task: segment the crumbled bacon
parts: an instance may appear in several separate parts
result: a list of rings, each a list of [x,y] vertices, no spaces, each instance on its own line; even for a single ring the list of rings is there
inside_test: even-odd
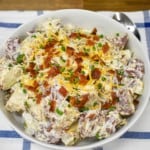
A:
[[[93,36],[93,40],[98,41],[99,41],[99,36],[95,35]]]
[[[89,99],[88,96],[90,95],[86,94],[84,95],[82,95],[80,100],[77,99],[77,97],[71,97],[70,100],[71,105],[73,105],[75,107],[80,108],[84,107],[84,106]]]
[[[80,74],[79,77],[79,84],[84,85],[86,85],[88,81],[87,76]]]
[[[110,101],[103,104],[102,105],[102,109],[108,109],[112,107],[113,105],[114,107],[117,102],[117,98],[113,98],[112,100],[108,100]],[[112,96],[114,96],[113,94]]]
[[[50,107],[49,111],[54,112],[55,110],[56,105],[56,101],[54,100],[53,99],[50,103]]]
[[[59,88],[59,93],[64,97],[66,97],[68,93],[69,92],[65,89],[67,88],[64,88],[62,85],[60,89]]]
[[[40,104],[42,98],[42,94],[40,93],[36,95],[36,103],[39,104]]]
[[[113,74],[117,73],[113,70],[108,70],[108,73],[115,75]]]
[[[95,119],[96,115],[97,114],[90,114],[90,116],[89,114],[87,118],[89,118],[91,120]]]
[[[59,68],[55,66],[54,66],[49,70],[48,75],[48,77],[54,77],[60,73]]]
[[[82,63],[83,59],[80,57],[76,58],[75,59],[75,60],[77,63],[78,64]]]
[[[28,86],[30,85],[25,85],[26,88],[31,91],[35,92],[37,89],[39,85],[37,81],[35,80],[32,85]]]
[[[48,55],[44,60],[43,67],[42,69],[46,69],[46,68],[50,67],[50,61],[52,57],[53,56]]]
[[[45,51],[51,51],[54,46],[54,45],[58,42],[54,39],[50,41],[45,45]]]
[[[95,28],[94,27],[91,33],[91,34],[96,35],[97,33],[97,29]]]
[[[35,63],[31,62],[30,61],[29,66],[26,70],[28,72],[29,72],[32,77],[35,77],[37,74],[37,72],[34,67],[35,67]]]
[[[94,41],[89,39],[89,41],[88,39],[86,44],[90,46],[92,46],[96,43]]]
[[[68,55],[69,56],[73,56],[74,52],[75,52],[74,48],[67,46],[66,51],[66,52]]]
[[[108,52],[109,48],[109,46],[107,42],[102,46],[102,50],[104,54]]]
[[[78,33],[72,32],[69,36],[69,38],[76,38],[80,35]]]
[[[93,55],[92,58],[92,60],[97,61],[100,59],[98,55]]]
[[[101,73],[99,69],[98,68],[94,68],[96,69],[93,69],[91,75],[93,80],[94,79],[99,79],[101,75]]]

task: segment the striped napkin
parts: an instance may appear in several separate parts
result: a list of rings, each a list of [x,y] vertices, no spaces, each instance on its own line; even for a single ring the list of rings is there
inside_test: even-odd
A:
[[[149,118],[150,103],[149,103],[143,114],[133,127],[120,138],[110,143],[103,146],[103,147],[96,148],[93,150],[144,150],[148,150],[150,146],[150,116]],[[29,21],[35,18],[39,15],[43,14],[50,13],[50,11],[0,11],[0,44],[10,36],[20,25]],[[9,124],[4,117],[0,111],[0,119],[1,117],[0,126],[0,149],[3,150],[10,150],[8,149],[15,150],[50,150],[50,149],[42,147],[38,145],[24,139],[9,126]],[[150,54],[150,10],[148,11],[126,12],[125,12],[136,24],[140,32],[141,38],[141,43],[143,44],[144,48],[145,51]],[[96,12],[99,14],[105,15],[110,17],[112,16],[113,12]]]

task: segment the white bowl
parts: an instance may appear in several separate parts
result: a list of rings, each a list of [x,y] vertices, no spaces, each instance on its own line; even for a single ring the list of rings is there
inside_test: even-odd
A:
[[[61,149],[69,150],[73,150],[86,149],[98,147],[110,142],[118,138],[123,134],[138,120],[145,108],[148,102],[150,93],[150,79],[149,81],[150,73],[149,60],[147,55],[145,51],[143,50],[142,45],[136,38],[134,38],[136,37],[120,24],[111,19],[100,15],[94,12],[83,10],[71,9],[73,10],[67,9],[69,10],[60,10],[52,12],[46,15],[43,15],[38,17],[32,21],[19,27],[13,34],[11,37],[18,37],[20,38],[25,36],[26,32],[30,31],[35,28],[36,25],[44,20],[48,18],[60,18],[63,22],[64,23],[70,23],[81,27],[93,29],[91,28],[95,27],[100,31],[107,35],[112,34],[118,32],[124,33],[128,33],[129,39],[128,47],[135,53],[137,57],[143,61],[145,65],[144,85],[144,89],[143,94],[140,98],[140,102],[136,111],[134,115],[130,117],[127,124],[118,131],[112,135],[108,138],[100,141],[85,140],[80,143],[79,145],[73,146],[68,146],[68,147],[61,145],[47,144],[43,142],[39,141],[32,137],[31,137],[24,132],[23,126],[20,118],[14,113],[10,113],[5,110],[4,105],[3,98],[3,94],[1,91],[0,96],[0,108],[3,114],[7,119],[10,123],[13,128],[23,137],[31,141],[46,147],[55,149],[60,150]]]

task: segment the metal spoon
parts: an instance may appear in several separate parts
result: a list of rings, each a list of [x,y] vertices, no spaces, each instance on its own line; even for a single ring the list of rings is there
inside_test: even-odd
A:
[[[131,20],[128,16],[123,13],[118,12],[116,13],[112,16],[113,19],[122,24],[130,31],[139,39],[139,42],[141,40],[139,32],[136,26]]]

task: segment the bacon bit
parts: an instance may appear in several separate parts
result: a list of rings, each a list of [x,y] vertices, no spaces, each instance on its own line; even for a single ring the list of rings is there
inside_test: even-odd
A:
[[[94,79],[99,79],[101,74],[100,70],[97,68],[96,68],[92,71],[91,75],[93,80]]]
[[[91,120],[95,119],[96,115],[97,114],[91,114],[86,118],[89,118]]]
[[[75,97],[71,97],[70,100],[71,105],[78,108],[82,108],[89,99],[88,96],[90,95],[86,94],[84,96],[83,94],[80,101]]]
[[[95,35],[93,36],[93,40],[98,41],[99,41],[99,36]]]
[[[66,51],[66,52],[68,55],[69,56],[73,56],[75,51],[74,48],[70,47],[67,46]]]
[[[112,100],[110,100],[110,101],[103,104],[102,107],[103,109],[107,109],[113,106],[117,103],[117,99],[118,99],[115,92],[112,92],[111,94]]]
[[[117,98],[118,100],[118,98],[115,92],[111,92],[112,101],[113,99],[115,102]]]
[[[64,97],[66,97],[68,92],[62,85],[60,89],[59,88],[59,93]]]
[[[105,102],[102,106],[102,109],[108,109],[113,106],[114,106],[115,102],[111,101],[106,103]]]
[[[80,74],[79,79],[79,84],[84,85],[86,85],[88,81],[87,76],[83,75]]]
[[[45,69],[49,67],[50,67],[50,61],[52,57],[53,56],[48,55],[44,60],[43,67],[41,68]]]
[[[47,81],[44,81],[43,85],[46,89],[49,85]]]
[[[87,43],[86,44],[90,46],[92,46],[96,43],[95,42],[91,40],[87,40]]]
[[[88,96],[90,95],[88,94],[84,94],[86,95],[82,95],[81,102],[80,103],[80,107],[83,107],[88,100],[89,100]]]
[[[105,65],[105,63],[100,57],[99,60],[101,65]]]
[[[52,50],[52,49],[57,42],[54,38],[53,40],[48,42],[45,47],[45,51],[47,51],[47,52]]]
[[[75,38],[79,37],[79,34],[74,32],[72,32],[69,36],[69,38]]]
[[[96,35],[97,33],[97,29],[95,28],[94,27],[91,33],[91,34]]]
[[[28,72],[29,72],[32,77],[34,77],[38,74],[37,73],[34,69],[35,65],[35,63],[31,62],[30,61],[29,66],[26,70]]]
[[[98,55],[94,55],[93,57],[92,55],[92,60],[97,61],[100,59]]]
[[[104,54],[108,52],[109,48],[109,46],[107,42],[102,46],[102,50]]]
[[[70,60],[68,58],[67,61],[66,66],[70,66]]]
[[[77,52],[79,53],[74,53],[74,56],[78,58],[78,57],[87,56],[86,54],[82,52]]]
[[[117,74],[117,76],[116,76],[118,81],[120,82],[121,81],[123,77]]]
[[[39,104],[40,104],[42,98],[42,94],[37,94],[36,97],[36,103]]]
[[[115,75],[113,74],[117,73],[113,70],[108,70],[108,73]]]
[[[51,91],[49,90],[44,93],[44,97],[48,96],[49,94],[50,96]]]
[[[37,81],[34,81],[33,85],[31,86],[32,85],[28,86],[24,86],[31,91],[35,92],[39,85]]]
[[[53,99],[50,103],[50,107],[49,111],[52,112],[54,112],[56,107],[56,101],[54,100]]]
[[[76,63],[79,65],[81,62],[82,64],[83,59],[80,57],[76,58],[75,59]]]
[[[74,75],[79,76],[79,75],[81,71],[83,66],[79,65],[78,66],[76,70],[75,69]]]
[[[79,33],[79,36],[83,38],[89,38],[88,35],[81,33]]]
[[[77,83],[79,78],[78,77],[77,75],[72,75],[70,79],[70,82],[73,83]]]
[[[48,75],[48,77],[54,77],[60,73],[59,68],[55,66],[54,66],[49,70]]]

